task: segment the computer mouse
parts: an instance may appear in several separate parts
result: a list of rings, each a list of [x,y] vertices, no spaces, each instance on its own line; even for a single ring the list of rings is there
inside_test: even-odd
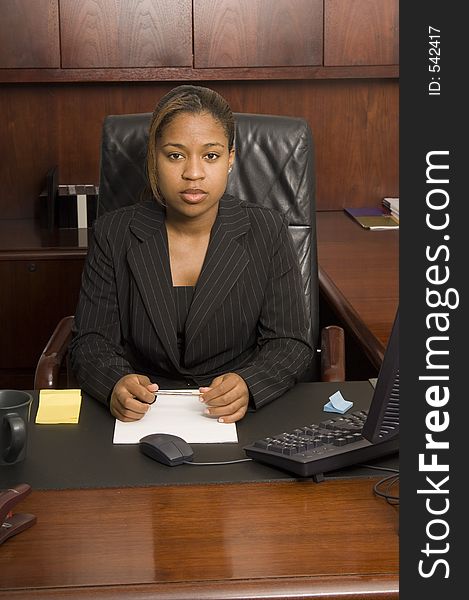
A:
[[[144,437],[139,440],[139,447],[140,451],[155,460],[165,465],[174,466],[182,464],[185,461],[192,461],[193,455],[193,451],[190,445],[183,439],[175,435],[163,433],[153,433]]]

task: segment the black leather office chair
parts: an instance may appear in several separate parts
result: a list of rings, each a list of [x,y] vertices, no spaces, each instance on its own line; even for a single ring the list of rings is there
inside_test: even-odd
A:
[[[235,113],[236,129],[235,143],[236,157],[229,179],[227,191],[241,199],[274,208],[286,214],[294,243],[298,252],[308,310],[311,318],[311,342],[314,348],[321,348],[320,360],[314,360],[303,380],[341,381],[345,379],[344,337],[342,328],[334,326],[324,328],[319,339],[319,324],[318,288],[315,213],[315,188],[314,149],[311,131],[307,122],[300,118],[240,113]],[[98,214],[137,202],[148,194],[145,159],[151,113],[128,115],[113,115],[105,118],[102,138]],[[36,370],[35,389],[52,388],[57,386],[60,367],[66,355],[74,317],[67,317],[60,322],[41,356]]]

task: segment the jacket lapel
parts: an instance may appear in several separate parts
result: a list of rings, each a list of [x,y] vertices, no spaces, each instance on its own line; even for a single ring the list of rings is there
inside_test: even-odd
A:
[[[250,226],[248,217],[239,202],[229,195],[224,195],[221,200],[218,215],[213,227],[203,267],[197,283],[194,296],[186,323],[186,348],[190,349],[191,343],[204,328],[238,279],[248,263],[248,256],[238,238],[247,232]]]
[[[180,369],[176,332],[176,310],[172,292],[172,281],[168,251],[167,235],[164,220],[164,211],[156,202],[152,201],[142,204],[136,212],[130,226],[131,231],[139,239],[139,243],[133,245],[128,251],[127,256],[129,265],[138,287],[144,305],[153,326],[169,358],[176,368]]]

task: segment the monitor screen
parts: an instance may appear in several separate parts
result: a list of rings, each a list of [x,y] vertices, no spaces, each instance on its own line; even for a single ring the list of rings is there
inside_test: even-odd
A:
[[[398,308],[391,333],[378,377],[367,419],[363,428],[363,437],[374,444],[398,438],[399,434],[399,308]]]

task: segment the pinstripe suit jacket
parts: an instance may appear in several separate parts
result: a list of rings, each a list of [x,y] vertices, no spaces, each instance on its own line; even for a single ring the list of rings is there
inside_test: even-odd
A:
[[[186,323],[184,356],[180,357],[177,346],[176,311],[173,295],[164,210],[153,200],[107,213],[96,221],[84,271],[71,348],[72,366],[81,388],[103,402],[108,402],[115,383],[124,375],[130,373],[147,374],[154,383],[171,378],[195,385],[208,385],[215,376],[234,371],[246,381],[254,407],[259,407],[289,389],[312,360],[308,331],[309,326],[297,256],[284,217],[272,209],[245,203],[225,194],[222,198]]]

